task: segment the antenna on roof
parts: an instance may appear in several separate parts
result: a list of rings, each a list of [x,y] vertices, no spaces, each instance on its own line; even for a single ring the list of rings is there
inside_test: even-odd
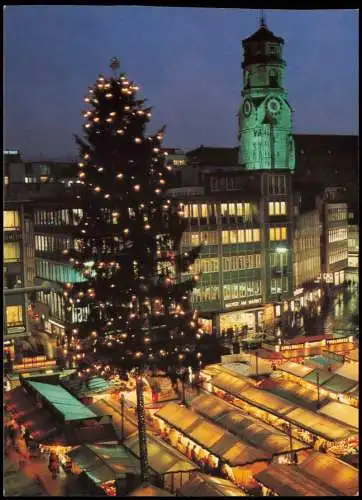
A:
[[[265,20],[264,9],[261,9],[260,12],[260,27],[262,27],[266,28],[266,24]]]

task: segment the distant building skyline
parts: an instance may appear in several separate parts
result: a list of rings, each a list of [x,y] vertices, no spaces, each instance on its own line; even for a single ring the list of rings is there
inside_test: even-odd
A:
[[[223,147],[237,146],[238,125],[237,120],[242,84],[241,66],[242,54],[241,41],[256,31],[259,21],[258,9],[215,9],[158,7],[32,6],[7,6],[4,13],[5,58],[5,147],[20,149],[26,160],[74,160],[78,155],[72,135],[81,132],[82,119],[81,112],[86,106],[83,99],[89,85],[93,84],[99,73],[109,74],[108,61],[115,55],[121,59],[121,70],[141,85],[141,93],[154,108],[150,132],[165,123],[167,127],[164,146],[188,150],[201,145]],[[358,10],[328,10],[306,11],[266,10],[266,23],[273,32],[285,39],[285,58],[288,63],[285,76],[285,86],[294,109],[293,128],[295,134],[342,135],[358,135]],[[94,33],[102,34],[101,40],[94,45]],[[137,33],[139,26],[146,27]]]

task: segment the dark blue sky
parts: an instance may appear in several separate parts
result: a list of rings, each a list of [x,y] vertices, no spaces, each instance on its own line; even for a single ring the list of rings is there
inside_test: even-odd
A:
[[[76,151],[71,135],[81,131],[83,99],[89,85],[93,84],[99,73],[109,74],[108,61],[113,56],[120,57],[122,70],[141,86],[143,95],[154,108],[150,131],[163,123],[167,124],[165,146],[189,149],[202,144],[210,146],[235,146],[237,142],[237,114],[241,97],[241,41],[258,29],[258,10],[109,6],[9,6],[4,10],[5,90],[5,145],[9,148],[19,148],[27,159],[44,157],[59,159],[74,156]],[[296,133],[358,134],[358,10],[330,10],[296,11],[267,10],[267,26],[277,35],[285,39],[284,57],[287,62],[285,83],[294,110],[294,129]]]

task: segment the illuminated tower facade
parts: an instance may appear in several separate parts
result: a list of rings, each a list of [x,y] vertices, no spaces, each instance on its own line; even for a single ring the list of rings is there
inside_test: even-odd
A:
[[[239,163],[249,170],[283,169],[293,171],[295,167],[295,158],[294,141],[292,133],[292,109],[287,100],[287,93],[284,88],[284,72],[286,64],[282,57],[284,40],[274,35],[267,27],[262,16],[259,30],[248,38],[242,41],[244,52],[244,59],[242,63],[243,79],[242,101],[239,114]]]

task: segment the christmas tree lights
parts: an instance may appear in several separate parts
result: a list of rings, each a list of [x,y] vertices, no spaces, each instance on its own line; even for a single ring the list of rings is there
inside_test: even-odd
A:
[[[85,100],[92,108],[82,112],[84,119],[84,138],[75,137],[80,150],[78,195],[83,214],[74,230],[78,242],[77,249],[69,250],[65,255],[86,281],[65,285],[64,296],[68,312],[82,307],[89,311],[87,320],[68,328],[66,349],[70,361],[78,365],[80,376],[104,375],[136,369],[137,403],[143,479],[147,477],[147,454],[142,385],[142,375],[149,370],[162,369],[170,373],[176,367],[190,367],[196,372],[201,366],[200,344],[203,332],[198,325],[197,313],[190,309],[189,298],[198,276],[184,282],[179,278],[197,258],[199,247],[184,255],[179,252],[180,242],[185,226],[182,205],[167,199],[166,193],[173,169],[165,162],[166,155],[161,148],[164,137],[164,127],[153,135],[146,135],[146,127],[151,117],[151,108],[144,108],[145,100],[135,97],[140,88],[123,74],[117,75],[117,60],[112,60],[113,77],[107,78],[101,74]]]

